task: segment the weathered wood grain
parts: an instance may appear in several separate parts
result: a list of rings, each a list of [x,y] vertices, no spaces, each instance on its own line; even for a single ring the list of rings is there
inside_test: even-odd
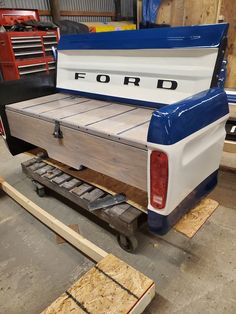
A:
[[[79,126],[87,126],[100,121],[116,115],[124,113],[135,109],[134,107],[122,105],[112,104],[108,106],[99,108],[86,112],[63,119],[63,124]]]
[[[95,123],[89,127],[93,130],[103,132],[108,134],[117,135],[127,131],[135,128],[141,124],[145,123],[146,122],[150,122],[152,115],[153,110],[147,109],[139,108],[134,110],[126,112],[120,115],[115,116],[105,120]],[[140,138],[140,134],[136,129],[136,140]],[[144,137],[145,142],[146,144],[147,138],[148,137]]]
[[[9,124],[12,135],[47,150],[49,156],[54,159],[58,160],[70,166],[78,169],[81,164],[94,170],[136,187],[142,190],[146,191],[147,187],[147,151],[95,136],[89,134],[65,127],[61,127],[63,134],[63,139],[55,139],[52,134],[54,129],[53,123],[20,114],[6,109]]]
[[[75,104],[65,107],[61,108],[57,108],[53,110],[48,111],[41,114],[42,117],[45,117],[49,119],[64,119],[74,115],[92,110],[97,108],[104,107],[109,105],[110,104],[102,101],[91,100],[87,99],[88,100],[83,100],[83,102]]]
[[[16,109],[22,109],[27,108],[33,106],[41,105],[43,103],[47,103],[49,102],[61,100],[70,98],[70,95],[59,93],[41,97],[20,102],[9,105],[11,108]]]

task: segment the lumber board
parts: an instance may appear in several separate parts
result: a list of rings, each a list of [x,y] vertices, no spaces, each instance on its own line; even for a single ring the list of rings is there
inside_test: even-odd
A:
[[[229,106],[230,118],[236,118],[236,104],[234,103],[229,103]]]
[[[123,140],[126,140],[130,142],[134,142],[137,141],[137,137],[139,137],[139,142],[144,145],[147,145],[147,140],[146,140],[148,135],[149,125],[150,122],[149,121],[147,122],[142,124],[128,130],[127,130],[121,134],[120,133],[120,137],[121,135]]]
[[[196,233],[203,225],[210,216],[219,205],[220,204],[216,201],[208,198],[205,198],[196,206],[180,219],[174,227],[175,230],[182,233],[187,236],[187,237],[192,238]]]
[[[24,208],[31,214],[43,223],[52,230],[58,234],[86,255],[97,262],[104,258],[107,254],[107,253],[85,238],[64,224],[53,216],[48,213],[21,193],[8,183],[2,178],[0,178],[0,188],[19,204]]]
[[[125,132],[131,129],[135,131],[136,131],[136,139],[140,137],[139,133],[136,128],[141,124],[149,122],[152,116],[152,111],[153,110],[140,108],[141,109],[130,110],[120,115],[115,115],[115,116],[105,120],[95,123],[91,125],[91,129],[102,132],[105,132],[109,134],[120,135],[125,135]],[[147,130],[149,126],[149,124],[148,123],[146,126]],[[145,144],[146,142],[147,136],[145,139]]]
[[[115,17],[115,12],[110,12],[102,11],[104,12],[98,11],[68,11],[62,10],[61,12],[60,10],[60,15],[63,16],[86,16],[103,17]],[[39,10],[39,14],[42,16],[51,16],[51,11],[47,10]]]
[[[167,0],[163,0],[161,3],[160,7],[158,11],[157,18],[157,23],[160,24],[170,24],[173,12],[172,1]]]
[[[65,313],[79,313],[104,314],[117,313],[115,314],[127,313],[140,314],[151,301],[155,294],[155,286],[153,281],[135,269],[111,254],[110,254],[90,270],[73,285],[46,309],[40,314]]]
[[[154,110],[149,108],[138,108],[133,106],[121,104],[111,103],[104,101],[92,100],[85,98],[74,96],[53,101],[49,100],[54,96],[48,96],[48,98],[44,98],[41,100],[35,100],[33,99],[27,102],[27,106],[18,103],[8,105],[7,110],[12,111],[16,111],[21,114],[31,116],[35,118],[48,121],[54,124],[56,119],[61,125],[112,140],[124,143],[124,144],[147,150],[147,135],[151,118]],[[131,135],[126,132],[133,131]]]
[[[147,191],[147,151],[115,141],[96,136],[77,130],[62,126],[60,127],[63,134],[63,139],[55,139],[52,134],[54,130],[54,123],[21,114],[7,109],[6,112],[12,136],[25,140],[25,141],[47,150],[49,156],[54,159],[59,160],[65,164],[78,169],[82,165],[111,177],[142,190]]]
[[[226,152],[236,154],[236,146],[236,142],[227,140],[225,140],[224,145],[224,150],[223,148],[224,152]],[[234,156],[236,159],[236,155]]]
[[[236,142],[232,142],[233,144],[226,146],[226,150],[223,152],[220,164],[220,168],[223,170],[231,170],[235,172],[236,170]],[[229,141],[228,141],[229,143],[231,142]]]
[[[87,99],[79,97],[71,96],[69,98],[61,99],[62,100],[53,101],[42,104],[40,104],[36,106],[34,105],[28,108],[27,108],[27,112],[31,114],[37,115],[48,112],[56,108],[58,109],[61,108],[65,108],[69,106],[82,103],[86,101]],[[25,110],[26,112],[26,109],[24,109]]]
[[[31,201],[0,177],[0,188],[35,217],[86,255],[99,263],[92,268],[46,309],[41,314],[68,314],[72,312],[76,314],[85,313],[103,314],[118,313],[126,313],[141,314],[145,308],[151,301],[155,294],[155,285],[153,281],[140,272],[116,257],[104,251],[61,222]]]
[[[42,118],[43,117],[54,119],[64,119],[77,114],[85,112],[102,107],[110,105],[107,102],[104,106],[104,102],[100,101],[92,100],[85,99],[82,103],[76,104],[61,108],[57,108],[41,114]]]
[[[70,99],[70,95],[60,93],[56,93],[56,94],[49,95],[28,100],[16,103],[10,105],[12,109],[24,109],[33,106],[35,106],[50,102],[55,101],[57,101],[65,99]]]
[[[135,108],[131,106],[112,104],[111,104],[105,107],[98,108],[91,111],[86,112],[63,119],[63,124],[70,125],[83,126],[87,126],[101,121],[109,118],[123,113],[128,112],[131,110],[135,110]]]

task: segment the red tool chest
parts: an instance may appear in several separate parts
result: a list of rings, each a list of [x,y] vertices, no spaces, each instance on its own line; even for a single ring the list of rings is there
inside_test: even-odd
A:
[[[15,32],[8,31],[0,33],[0,62],[2,74],[4,80],[15,80],[27,75],[32,75],[40,72],[44,72],[48,73],[55,69],[55,60],[54,60],[52,47],[56,47],[58,42],[58,31],[54,30],[44,31],[35,30],[31,31]],[[18,21],[25,21],[31,19],[38,20],[38,15],[37,10],[16,10],[2,9],[0,12],[0,25],[9,25]]]

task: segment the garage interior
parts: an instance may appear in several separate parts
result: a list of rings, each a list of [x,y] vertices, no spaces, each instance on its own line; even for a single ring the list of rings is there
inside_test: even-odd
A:
[[[236,313],[236,246],[234,238],[236,233],[236,106],[234,97],[236,89],[236,19],[236,4],[229,0],[204,1],[182,0],[140,1],[115,1],[111,0],[97,1],[72,0],[68,1],[50,0],[1,0],[0,5],[0,17],[2,9],[19,10],[37,10],[40,21],[46,24],[51,23],[59,26],[50,30],[53,34],[53,44],[50,39],[43,42],[44,55],[45,69],[37,65],[37,57],[23,62],[14,56],[14,61],[2,61],[9,54],[0,52],[1,75],[0,88],[0,102],[3,107],[0,146],[0,313],[14,314],[55,313],[143,313],[147,314],[166,313]],[[27,82],[31,91],[30,79],[32,72],[35,79],[44,75],[55,79],[60,64],[55,60],[56,46],[63,36],[87,32],[86,36],[94,36],[108,32],[120,33],[141,31],[146,28],[151,29],[164,29],[169,27],[229,23],[228,38],[224,67],[227,68],[223,84],[218,88],[225,89],[228,97],[229,111],[226,126],[226,135],[221,152],[217,186],[184,215],[179,222],[163,235],[158,235],[150,231],[143,211],[147,206],[147,191],[142,190],[143,182],[138,184],[138,170],[134,180],[130,171],[124,190],[119,189],[118,179],[123,182],[124,172],[120,162],[120,172],[114,180],[106,177],[105,181],[99,180],[99,170],[92,169],[89,179],[85,176],[87,169],[75,170],[73,164],[66,164],[65,160],[58,160],[49,154],[50,160],[42,152],[40,145],[33,144],[41,149],[31,147],[24,152],[13,157],[6,144],[4,125],[5,106],[13,108],[24,101],[35,101],[29,99],[50,94],[41,84],[42,95],[25,97],[16,95],[17,85],[19,89]],[[124,225],[115,227],[95,211],[94,215],[83,210],[83,202],[78,206],[64,194],[60,194],[59,190],[52,190],[23,170],[23,165],[29,164],[32,158],[62,170],[60,162],[64,163],[63,173],[84,182],[113,196],[118,192],[126,193],[125,205],[131,206],[136,215],[140,214],[140,226],[132,223],[127,227],[135,229],[135,250],[131,253],[119,236]],[[128,303],[128,299],[119,297],[119,289],[113,290],[109,285],[101,300],[102,311],[86,309],[95,301],[81,302],[68,295],[70,287],[99,265],[100,259],[93,258],[91,254],[100,251],[111,254],[151,280],[151,286],[155,288],[155,295],[143,302],[146,291],[131,308],[128,312],[116,306],[111,310],[111,303]],[[63,224],[62,229],[71,228],[81,237],[77,245],[68,238],[52,227],[34,214],[27,208],[27,201],[30,208],[42,209]],[[55,300],[59,300],[65,291],[73,310],[51,306]],[[133,293],[131,288],[125,288],[119,281],[119,272],[111,282],[124,288],[129,295]],[[20,31],[0,25],[0,35]],[[56,136],[66,136],[62,123],[57,130],[55,125]],[[142,153],[136,160],[132,160],[135,169],[141,166]],[[18,125],[15,121],[16,128],[10,123],[10,131],[16,138]],[[7,102],[4,89],[7,95],[14,91],[13,101]],[[144,8],[155,16],[155,20],[144,15]],[[77,248],[88,240],[88,251]],[[108,166],[102,173],[106,176],[112,173]],[[7,62],[13,66],[9,72],[5,67]],[[96,283],[91,289],[95,291],[100,284]],[[26,206],[18,202],[24,198]],[[180,182],[174,181],[173,186],[179,186]],[[141,109],[152,112],[154,108]],[[137,151],[142,149],[140,140]],[[151,4],[156,9],[151,13]],[[125,145],[115,140],[116,145]],[[131,276],[125,279],[131,282]],[[192,169],[192,176],[196,170]]]

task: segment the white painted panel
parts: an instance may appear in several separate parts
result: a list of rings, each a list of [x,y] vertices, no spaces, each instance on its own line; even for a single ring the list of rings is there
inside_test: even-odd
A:
[[[225,130],[224,125],[229,116],[228,114],[220,119],[200,130],[173,145],[160,145],[148,143],[149,153],[149,158],[152,150],[159,150],[164,152],[168,155],[169,167],[169,178],[166,204],[165,208],[161,210],[157,210],[150,205],[150,164],[148,164],[148,183],[149,203],[148,208],[162,215],[168,215],[203,181],[210,175],[219,168],[220,161],[223,149],[225,134]]]
[[[218,48],[189,48],[187,49],[167,49],[123,50],[67,50],[59,51],[58,56],[58,67],[57,86],[60,88],[91,93],[144,101],[170,104],[209,88],[211,83],[213,73],[218,51]],[[171,83],[167,82],[163,85],[166,89],[157,88],[157,84],[158,80],[169,80],[176,81],[178,85],[175,90],[170,90]],[[124,76],[136,77],[140,79],[138,87],[133,84],[124,85]],[[109,75],[110,79],[108,83],[97,82],[96,77],[100,74]],[[75,72],[84,73],[81,78],[75,79]]]

